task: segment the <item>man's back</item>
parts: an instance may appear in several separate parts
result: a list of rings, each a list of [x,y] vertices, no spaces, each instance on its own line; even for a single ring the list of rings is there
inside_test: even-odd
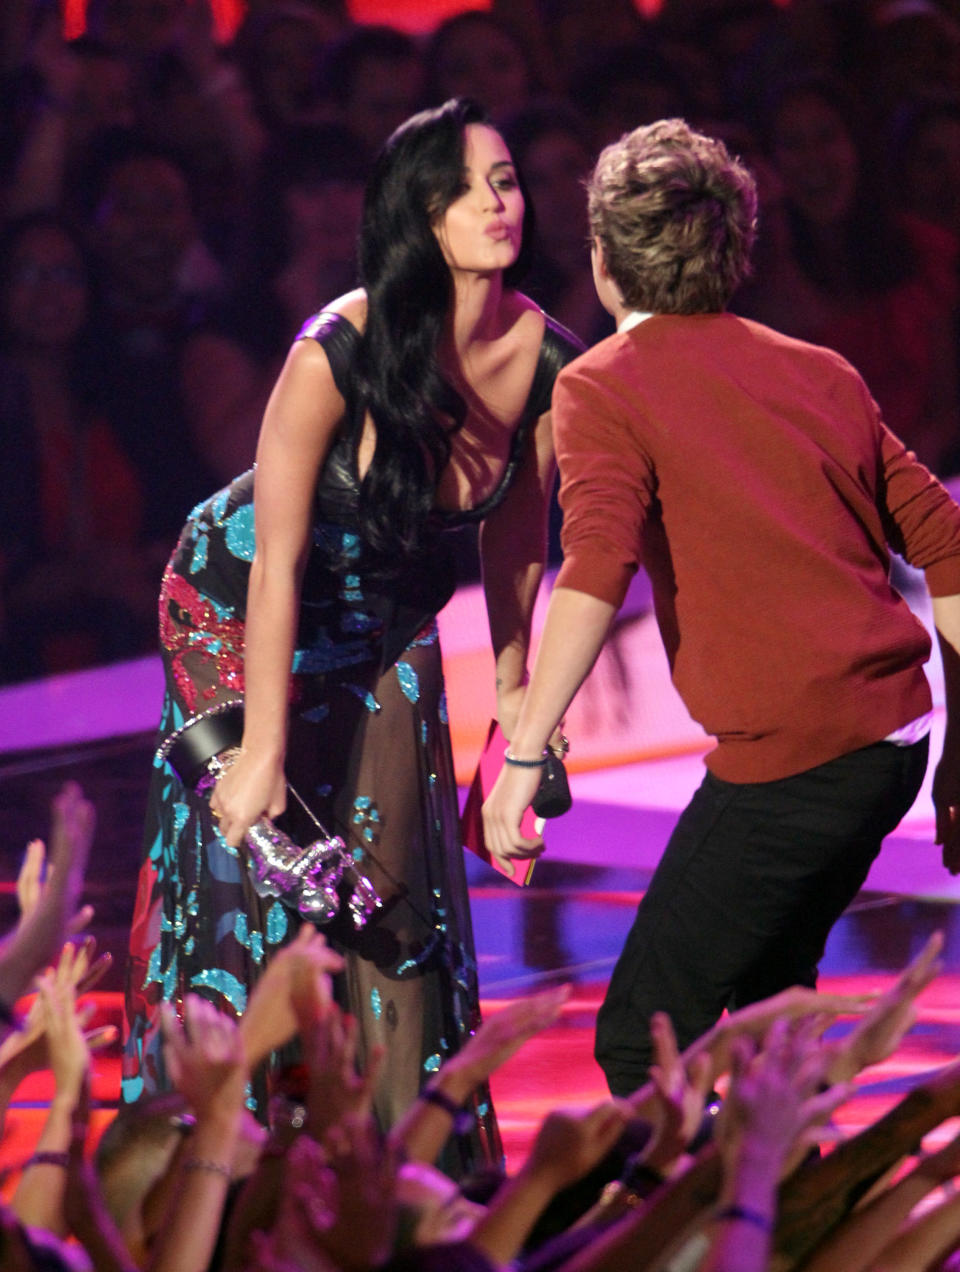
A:
[[[949,499],[884,427],[861,379],[841,357],[728,314],[654,317],[598,345],[568,368],[558,383],[554,407],[565,519],[562,585],[582,588],[616,603],[638,556],[653,578],[657,615],[677,687],[692,714],[721,742],[709,766],[727,780],[764,781],[786,776],[877,740],[929,708],[921,666],[930,652],[927,633],[888,583],[888,540],[923,569],[955,551],[956,513]]]

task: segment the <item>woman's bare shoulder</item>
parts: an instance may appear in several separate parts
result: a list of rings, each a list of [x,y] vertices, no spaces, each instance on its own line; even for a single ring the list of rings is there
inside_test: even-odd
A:
[[[367,308],[367,299],[365,291],[360,287],[341,296],[324,306],[324,312],[330,312],[338,314],[348,320],[357,330],[362,332],[365,327]]]

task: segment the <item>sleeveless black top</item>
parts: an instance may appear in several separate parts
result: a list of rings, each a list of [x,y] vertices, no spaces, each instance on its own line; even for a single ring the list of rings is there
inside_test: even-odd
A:
[[[383,666],[390,666],[427,621],[438,613],[451,597],[457,583],[452,553],[441,530],[479,522],[502,504],[518,472],[530,434],[539,416],[549,410],[554,382],[560,370],[584,350],[575,336],[545,314],[545,328],[528,398],[512,438],[505,469],[495,489],[479,504],[466,510],[436,510],[433,519],[435,533],[427,538],[423,551],[403,564],[366,562],[364,601],[384,622]],[[349,320],[336,312],[322,311],[307,321],[297,338],[313,338],[325,348],[336,387],[346,402],[344,423],[324,463],[318,483],[315,506],[317,522],[357,526],[360,486],[356,457],[362,418],[356,393],[354,366],[361,335]],[[310,564],[303,586],[309,591]]]

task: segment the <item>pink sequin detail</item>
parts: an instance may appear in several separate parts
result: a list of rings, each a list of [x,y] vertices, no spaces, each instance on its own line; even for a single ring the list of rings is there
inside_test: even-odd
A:
[[[160,608],[160,637],[162,646],[169,654],[172,673],[189,714],[196,713],[198,691],[206,705],[220,696],[221,689],[233,695],[243,692],[243,668],[244,624],[238,619],[221,617],[214,606],[168,564],[163,579]],[[212,663],[212,683],[202,686],[197,684],[196,670],[191,674],[184,668],[184,659],[189,653],[205,664]],[[171,601],[182,611],[183,619],[178,621],[170,613]]]

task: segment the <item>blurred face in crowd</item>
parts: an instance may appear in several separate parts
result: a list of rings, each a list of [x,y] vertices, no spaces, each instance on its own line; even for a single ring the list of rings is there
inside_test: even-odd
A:
[[[2,320],[8,338],[19,348],[50,348],[66,346],[74,339],[83,324],[87,311],[88,289],[86,271],[78,250],[70,238],[57,227],[40,225],[26,230],[16,243],[11,254],[4,281]]]
[[[81,74],[69,120],[72,145],[83,144],[97,131],[114,127],[132,127],[135,122],[133,102],[133,76],[130,64],[118,57],[99,53],[81,58]]]
[[[147,53],[164,48],[173,40],[176,26],[185,8],[186,0],[93,0],[88,17],[90,29],[108,44],[135,53]]]
[[[422,90],[422,68],[417,58],[399,59],[370,56],[361,62],[341,111],[341,120],[365,146],[369,154],[375,154],[394,130],[415,112]]]
[[[586,208],[582,180],[592,167],[591,155],[576,135],[560,129],[538,136],[528,147],[523,160],[523,167],[528,189],[538,214],[538,237],[547,257],[565,256],[574,251],[586,263],[588,238]]]
[[[96,215],[95,242],[113,288],[130,303],[147,305],[163,301],[177,288],[177,271],[196,231],[186,179],[178,167],[160,156],[136,156],[114,167]]]
[[[323,265],[330,266],[340,262],[351,271],[363,206],[364,188],[362,181],[336,179],[293,185],[283,194],[294,250],[302,250],[308,246],[314,250]]]
[[[467,124],[465,131],[463,182],[460,195],[447,208],[435,225],[434,230],[448,264],[454,272],[488,273],[509,268],[517,258],[522,244],[524,201],[509,150],[500,134],[489,125]]]
[[[257,60],[257,77],[269,116],[283,122],[296,122],[316,107],[318,94],[317,65],[326,38],[316,24],[305,15],[289,14],[277,18],[263,34]]]
[[[522,51],[507,33],[484,20],[465,22],[444,38],[439,51],[436,76],[441,98],[464,96],[474,99],[500,118],[526,104],[530,89],[529,71]]]
[[[926,219],[960,233],[960,119],[946,114],[930,118],[919,130],[905,157],[905,174],[904,189],[911,208]]]
[[[782,181],[785,194],[810,221],[819,226],[829,225],[845,215],[853,205],[859,174],[859,163],[854,141],[844,121],[833,106],[816,93],[806,93],[791,98],[781,106],[775,128],[774,160]]]

